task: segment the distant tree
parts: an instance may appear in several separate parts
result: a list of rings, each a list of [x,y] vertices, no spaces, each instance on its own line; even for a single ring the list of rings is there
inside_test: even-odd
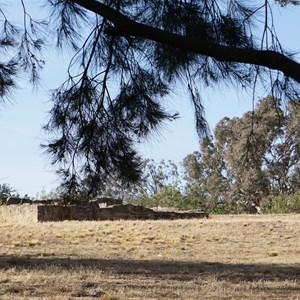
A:
[[[200,151],[187,156],[184,160],[184,165],[187,179],[190,183],[201,186],[204,190],[207,201],[211,201],[218,206],[222,205],[224,210],[249,210],[255,193],[259,193],[263,196],[284,194],[284,195],[293,193],[299,189],[300,145],[300,131],[299,106],[298,102],[290,102],[286,108],[286,114],[281,108],[280,100],[270,97],[261,100],[253,112],[247,112],[240,118],[223,118],[216,126],[214,133],[214,138],[207,139],[200,145]]]
[[[50,135],[50,141],[44,146],[53,159],[53,163],[59,165],[59,171],[70,192],[75,192],[83,177],[91,185],[90,189],[97,190],[102,189],[112,173],[123,181],[138,181],[140,174],[140,159],[134,145],[160,129],[165,122],[175,120],[179,115],[167,109],[164,100],[180,81],[185,85],[195,111],[196,127],[200,137],[205,137],[208,131],[200,95],[200,88],[208,86],[219,85],[224,82],[239,87],[250,86],[260,81],[275,94],[279,93],[293,99],[297,98],[300,79],[300,66],[291,54],[285,51],[277,38],[272,9],[276,6],[296,5],[299,1],[241,1],[237,0],[217,1],[178,1],[166,1],[54,0],[41,1],[50,14],[46,20],[34,20],[27,9],[27,1],[19,0],[23,11],[23,28],[18,27],[10,21],[4,5],[0,5],[0,45],[3,55],[0,65],[0,96],[7,96],[15,86],[21,71],[25,71],[33,84],[38,82],[40,70],[45,63],[41,52],[45,43],[50,47],[55,39],[55,46],[65,51],[72,50],[74,54],[68,67],[68,76],[65,82],[52,93],[53,106],[50,112],[50,120],[44,128]]]
[[[175,187],[179,185],[180,181],[180,174],[178,168],[176,164],[170,160],[166,161],[162,159],[158,164],[152,159],[146,159],[143,163],[142,174],[142,178],[141,183],[143,191],[151,195],[158,193],[163,188],[171,186]]]
[[[0,184],[0,205],[5,203],[6,199],[10,196],[16,196],[18,195],[16,189],[15,189],[8,184],[7,183],[4,183]]]
[[[32,198],[37,200],[41,200],[58,199],[62,199],[65,195],[63,194],[67,192],[66,191],[63,186],[58,186],[58,187],[51,189],[49,192],[44,189],[44,188],[33,197]]]
[[[199,189],[203,192],[199,198],[199,201],[203,202],[205,207],[216,208],[216,205],[221,206],[223,212],[226,199],[226,194],[229,190],[229,183],[224,173],[224,160],[221,151],[218,150],[214,144],[211,138],[204,139],[200,145],[200,151],[197,151],[183,159],[183,164],[185,171],[185,178],[188,184],[187,186],[188,190],[193,191]]]
[[[180,173],[176,164],[169,160],[170,161],[161,160],[160,162],[156,162],[152,159],[146,159],[141,162],[140,168],[141,176],[139,181],[133,183],[129,183],[125,184],[116,177],[111,177],[109,181],[106,183],[105,188],[102,192],[103,195],[124,198],[122,199],[128,200],[145,195],[145,196],[150,197],[160,192],[163,188],[170,187],[177,187],[180,183],[181,179],[180,177]]]

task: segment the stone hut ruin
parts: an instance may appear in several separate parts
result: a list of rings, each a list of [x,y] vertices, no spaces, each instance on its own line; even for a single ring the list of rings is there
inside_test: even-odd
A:
[[[177,212],[157,211],[147,208],[130,204],[123,204],[122,199],[118,199],[103,197],[88,201],[79,201],[67,203],[60,199],[54,200],[46,200],[32,201],[27,199],[13,198],[8,198],[5,205],[0,206],[0,218],[9,221],[26,221],[41,222],[54,221],[75,220],[80,221],[89,220],[87,221],[113,220],[126,219],[124,220],[169,219],[208,218],[208,214],[203,212]]]

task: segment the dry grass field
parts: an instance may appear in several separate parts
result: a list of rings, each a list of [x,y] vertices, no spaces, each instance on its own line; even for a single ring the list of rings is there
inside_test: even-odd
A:
[[[107,299],[276,299],[300,299],[300,215],[240,215],[236,216],[213,216],[209,219],[192,220],[74,222],[11,224],[0,221],[0,299]]]

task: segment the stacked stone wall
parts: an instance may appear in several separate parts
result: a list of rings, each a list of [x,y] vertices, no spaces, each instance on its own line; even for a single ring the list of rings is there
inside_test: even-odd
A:
[[[24,205],[12,205],[6,206],[4,205],[0,206],[0,219],[5,221],[14,222],[37,222],[38,220],[38,216],[37,212],[38,206],[36,205],[22,204]]]
[[[139,206],[129,205],[131,204],[123,205],[118,205],[105,208],[100,208],[98,203],[90,203],[86,202],[79,205],[54,205],[48,204],[44,205],[38,204],[24,204],[1,206],[0,209],[0,218],[7,221],[18,222],[42,222],[53,221],[76,220],[80,221],[89,220],[101,220],[136,219],[141,220],[154,219],[172,219],[201,218],[208,217],[208,214],[203,212],[186,213],[176,212],[159,212]]]
[[[39,205],[37,209],[37,218],[39,222],[53,221],[74,220],[82,221],[85,220],[98,220],[98,213],[99,207],[94,205],[54,205],[56,206],[50,205]]]

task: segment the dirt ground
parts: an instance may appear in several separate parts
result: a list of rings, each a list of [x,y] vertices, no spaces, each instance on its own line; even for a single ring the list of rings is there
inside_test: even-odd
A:
[[[300,299],[300,215],[248,215],[212,216],[208,219],[177,220],[77,222],[69,221],[53,223],[22,223],[14,224],[0,221],[0,299],[107,299],[269,299]]]

